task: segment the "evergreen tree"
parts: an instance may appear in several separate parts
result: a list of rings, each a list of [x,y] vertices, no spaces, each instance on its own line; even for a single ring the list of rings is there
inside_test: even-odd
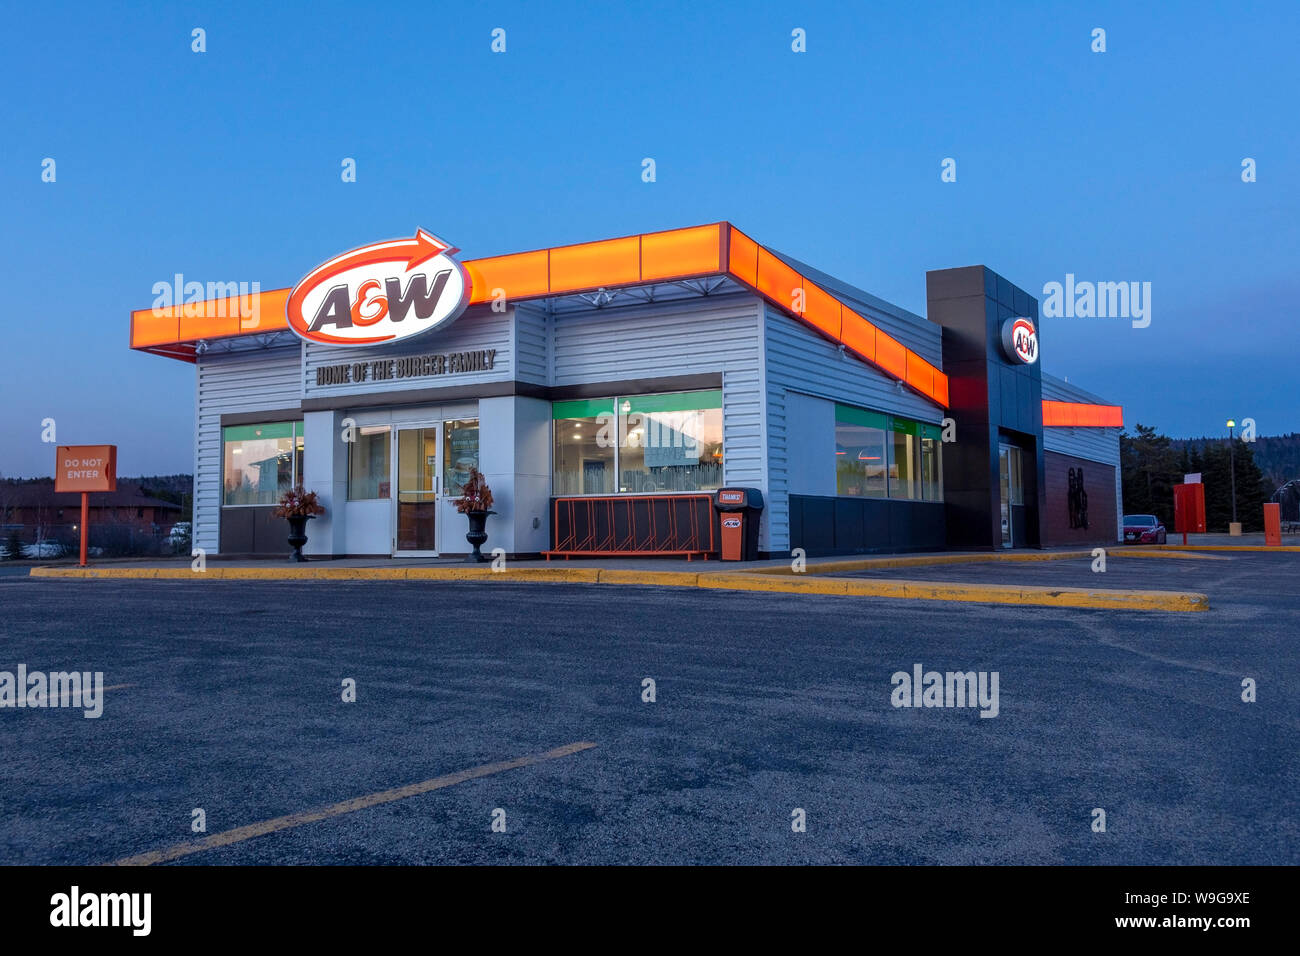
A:
[[[1160,434],[1154,428],[1138,423],[1134,435],[1123,433],[1121,437],[1121,479],[1125,512],[1129,514],[1154,514],[1168,527],[1173,528],[1173,485],[1181,480],[1180,457],[1174,450],[1168,437]]]

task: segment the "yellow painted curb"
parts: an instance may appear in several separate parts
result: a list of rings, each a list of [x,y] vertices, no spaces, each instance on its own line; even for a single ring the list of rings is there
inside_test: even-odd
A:
[[[199,573],[186,568],[32,568],[31,576],[45,578],[211,580],[393,580],[582,583],[691,587],[732,590],[1069,607],[1179,611],[1206,611],[1209,607],[1207,595],[1191,592],[1114,590],[881,579],[865,580],[808,574],[800,576],[750,572],[670,572],[585,568],[522,568],[494,573],[489,567],[443,568],[335,568],[319,567],[215,568]]]
[[[1209,609],[1208,597],[1202,593],[1189,592],[1119,590],[955,583],[907,580],[869,580],[825,578],[790,578],[759,574],[751,575],[730,574],[702,575],[698,586],[736,590],[809,593],[905,599],[1090,608],[1178,611],[1183,612],[1205,611]]]
[[[589,568],[523,568],[492,571],[489,565],[479,567],[451,568],[344,568],[319,566],[301,567],[213,568],[200,572],[185,568],[33,568],[30,573],[32,577],[98,579],[238,580],[289,581],[310,580],[417,580],[440,581],[490,580],[499,581],[553,581],[597,583],[600,570]]]
[[[769,574],[721,573],[703,573],[699,575],[698,587],[706,588],[799,593],[832,594],[841,595],[847,593],[848,579],[814,576],[777,576]]]
[[[679,572],[645,571],[626,569],[603,569],[599,571],[599,583],[633,585],[674,586],[696,587],[700,572]]]

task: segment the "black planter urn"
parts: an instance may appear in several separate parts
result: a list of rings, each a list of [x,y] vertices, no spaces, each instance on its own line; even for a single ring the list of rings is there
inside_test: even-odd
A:
[[[480,510],[466,512],[469,523],[469,531],[466,535],[467,542],[471,544],[473,548],[472,552],[467,556],[466,563],[481,563],[486,562],[490,559],[482,554],[480,548],[487,540],[488,536],[485,530],[486,518],[496,511]]]
[[[293,549],[289,559],[298,562],[304,562],[308,560],[302,553],[302,547],[307,543],[306,522],[315,516],[309,515],[295,515],[286,517],[290,527],[290,533],[286,541]]]

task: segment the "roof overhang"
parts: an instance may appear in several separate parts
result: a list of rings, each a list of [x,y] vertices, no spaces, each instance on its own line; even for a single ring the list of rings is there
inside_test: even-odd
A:
[[[718,223],[472,260],[463,263],[472,283],[470,305],[491,303],[503,296],[509,302],[579,296],[603,297],[606,305],[617,290],[668,285],[682,286],[696,280],[722,278],[754,292],[779,309],[941,407],[948,407],[948,377],[939,369],[729,223]],[[250,336],[267,336],[289,329],[284,307],[291,290],[287,288],[131,312],[130,348],[192,362],[202,347]],[[696,291],[708,295],[711,283],[704,282]],[[601,297],[588,302],[599,308]]]

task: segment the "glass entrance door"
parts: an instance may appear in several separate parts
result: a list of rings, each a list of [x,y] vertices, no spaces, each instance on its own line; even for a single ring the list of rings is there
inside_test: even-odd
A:
[[[398,427],[394,477],[396,516],[395,555],[436,555],[435,526],[440,491],[439,424],[419,427]]]
[[[1007,548],[1012,547],[1012,512],[1011,508],[1012,498],[1012,463],[1011,459],[1014,449],[1002,444],[999,448],[999,480],[1001,524],[1001,546]]]

